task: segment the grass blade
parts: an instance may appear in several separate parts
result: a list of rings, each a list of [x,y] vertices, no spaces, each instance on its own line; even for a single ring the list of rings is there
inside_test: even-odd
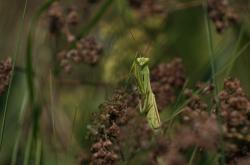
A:
[[[6,100],[4,106],[3,121],[2,121],[0,137],[0,152],[2,148],[2,146],[4,134],[6,123],[6,119],[8,106],[8,102],[11,88],[12,83],[15,70],[15,66],[17,55],[18,55],[21,43],[21,34],[23,31],[24,27],[24,23],[23,23],[25,18],[27,7],[28,0],[25,0],[24,8],[22,13],[21,24],[20,31],[18,33],[18,37],[17,41],[16,50],[13,59],[13,64],[11,74],[10,81],[8,86]]]
[[[217,121],[220,132],[220,143],[221,155],[222,155],[220,160],[219,161],[221,165],[224,165],[225,163],[225,154],[224,143],[222,131],[221,119],[219,114],[218,113],[218,109],[220,102],[219,104],[218,93],[218,87],[215,74],[215,65],[214,54],[214,50],[212,40],[212,32],[210,23],[208,13],[208,0],[206,0],[206,2],[204,6],[206,29],[207,30],[208,42],[209,50],[212,75],[212,84],[213,84],[215,89],[214,92],[213,91],[216,107],[215,105],[217,116]]]
[[[190,159],[188,165],[192,165],[197,151],[198,147],[196,145],[193,151]]]
[[[43,4],[38,10],[32,19],[31,25],[30,25],[28,37],[27,41],[26,54],[26,69],[27,81],[29,92],[29,96],[31,104],[34,105],[34,95],[35,97],[34,90],[34,83],[33,78],[34,74],[33,69],[33,63],[32,65],[33,59],[32,55],[33,47],[33,35],[34,31],[36,28],[36,24],[38,21],[40,17],[50,6],[55,0],[49,0]]]
[[[33,140],[33,128],[31,128],[30,132],[29,130],[28,139],[26,145],[24,159],[23,165],[29,165],[29,163],[31,152]]]
[[[37,138],[36,149],[36,154],[35,165],[40,165],[41,163],[42,149],[42,142],[40,138]]]
[[[14,147],[12,155],[11,164],[12,165],[16,165],[18,152],[19,145],[21,136],[21,131],[19,130],[17,135]]]
[[[15,143],[12,155],[11,161],[11,165],[16,165],[17,160],[18,148],[19,150],[19,145],[21,137],[21,127],[20,123],[22,123],[23,118],[23,114],[26,106],[27,100],[26,94],[25,93],[24,97],[20,113],[19,118],[19,123],[18,128],[19,126],[18,130],[19,128],[17,135],[15,142]]]
[[[233,64],[245,50],[249,47],[250,43],[250,42],[248,43],[240,49],[232,59],[230,59],[230,61],[223,66],[220,70],[215,73],[216,77],[217,76],[223,72],[224,71],[228,69],[227,74],[226,72],[227,77],[230,72],[233,66]]]

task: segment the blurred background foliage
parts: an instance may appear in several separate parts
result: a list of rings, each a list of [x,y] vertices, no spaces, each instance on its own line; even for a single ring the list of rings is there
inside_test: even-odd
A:
[[[52,74],[54,62],[53,57],[55,53],[54,42],[48,31],[47,20],[45,14],[40,17],[33,40],[33,60],[35,75],[36,92],[38,100],[42,106],[41,118],[40,122],[43,141],[42,164],[76,164],[76,155],[81,152],[81,148],[90,145],[86,139],[87,126],[90,120],[91,113],[98,111],[98,106],[110,96],[121,80],[129,76],[129,71],[136,54],[151,57],[151,67],[159,63],[166,62],[175,57],[181,57],[184,63],[190,86],[199,81],[209,80],[211,73],[207,29],[203,2],[198,0],[188,0],[164,1],[164,7],[165,13],[160,15],[141,16],[140,12],[130,7],[128,1],[114,0],[95,25],[91,29],[88,35],[94,36],[103,46],[104,54],[99,64],[93,67],[84,64],[80,64],[74,67],[71,75],[64,73],[60,76],[66,81],[62,82]],[[17,55],[14,77],[10,92],[7,110],[6,127],[3,139],[3,145],[0,155],[0,164],[10,164],[18,137],[21,136],[17,154],[17,164],[21,164],[27,151],[28,133],[27,129],[30,124],[28,102],[28,92],[25,73],[25,59],[28,33],[32,17],[44,1],[38,0],[27,0],[26,16],[22,20],[22,13],[25,6],[25,0],[0,0],[0,58]],[[250,40],[250,16],[248,10],[242,10],[237,10],[242,17],[239,24],[228,27],[222,34],[218,34],[214,26],[211,22],[212,32],[212,41],[214,48],[216,71],[220,71],[228,62],[232,60],[232,68],[230,75],[240,79],[244,88],[250,93],[249,60],[250,47],[246,47]],[[65,0],[61,2],[66,6],[76,6],[83,17],[80,22],[80,27],[75,32],[80,32],[82,27],[88,24],[101,7],[105,0],[88,5],[87,0]],[[2,119],[6,98],[6,94],[0,97],[0,115]],[[221,71],[217,76],[218,83],[221,87],[222,81],[226,75],[226,71]],[[242,3],[250,5],[250,0],[235,1],[237,7]],[[36,155],[35,149],[30,155]]]

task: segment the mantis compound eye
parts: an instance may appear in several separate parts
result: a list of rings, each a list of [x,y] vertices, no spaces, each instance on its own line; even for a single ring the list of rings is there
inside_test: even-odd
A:
[[[141,57],[136,59],[137,62],[140,66],[144,66],[148,64],[149,60],[149,58]]]

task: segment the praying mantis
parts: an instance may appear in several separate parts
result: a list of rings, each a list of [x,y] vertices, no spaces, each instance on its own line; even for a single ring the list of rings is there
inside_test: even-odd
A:
[[[141,57],[137,58],[136,58],[134,63],[132,67],[134,75],[135,78],[137,83],[138,89],[142,99],[141,100],[143,103],[140,102],[139,106],[140,108],[140,112],[146,115],[148,123],[152,129],[156,129],[160,128],[161,124],[160,118],[156,102],[155,96],[152,90],[150,82],[150,74],[148,65],[149,63],[149,58]]]

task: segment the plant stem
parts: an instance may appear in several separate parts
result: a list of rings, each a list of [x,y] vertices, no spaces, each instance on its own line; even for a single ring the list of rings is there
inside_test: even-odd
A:
[[[40,165],[41,163],[42,149],[42,142],[40,138],[37,138],[36,149],[36,154],[35,165]]]
[[[32,127],[29,131],[27,145],[26,146],[24,160],[23,164],[25,165],[29,165],[30,156],[32,147],[33,139],[33,131]]]
[[[208,0],[206,0],[205,3],[204,7],[205,13],[205,19],[207,34],[208,44],[209,50],[210,60],[212,75],[212,84],[213,84],[215,89],[213,93],[214,94],[215,106],[215,111],[217,115],[217,121],[220,132],[220,145],[221,153],[222,155],[220,160],[219,161],[220,164],[223,165],[225,164],[225,155],[224,146],[223,131],[222,127],[220,114],[219,111],[219,107],[220,105],[218,97],[218,87],[216,78],[215,73],[216,75],[215,60],[214,55],[215,55],[214,51],[212,33],[211,26],[209,21],[208,10]],[[213,109],[212,107],[211,110]]]

